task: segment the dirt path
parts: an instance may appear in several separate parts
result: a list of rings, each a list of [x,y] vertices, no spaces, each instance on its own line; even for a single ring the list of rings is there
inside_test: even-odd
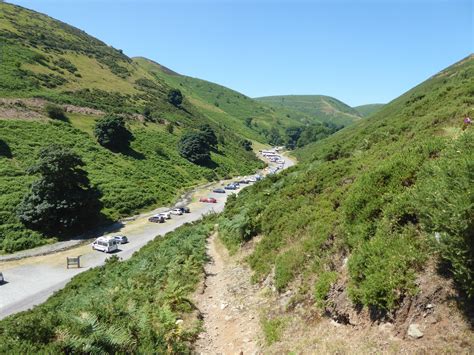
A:
[[[259,309],[265,301],[263,297],[258,294],[258,287],[251,284],[250,279],[251,271],[243,264],[242,260],[247,253],[243,251],[234,256],[229,256],[227,250],[220,242],[216,233],[208,239],[208,253],[210,260],[205,268],[206,276],[203,286],[195,295],[195,302],[204,317],[204,330],[196,344],[195,351],[202,354],[253,354],[260,353],[259,345],[261,338],[259,320]]]

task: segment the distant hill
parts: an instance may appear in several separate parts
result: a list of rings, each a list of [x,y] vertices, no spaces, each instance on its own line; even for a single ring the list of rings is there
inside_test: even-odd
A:
[[[216,123],[223,124],[241,134],[252,139],[263,140],[267,131],[274,127],[282,130],[287,127],[305,124],[312,121],[311,117],[303,113],[290,110],[284,107],[274,107],[250,98],[243,94],[217,84],[200,79],[178,74],[149,59],[141,57],[137,57],[132,60],[158,80],[170,86],[179,88],[197,109]]]
[[[332,97],[321,95],[284,95],[282,96],[272,96],[255,98],[256,100],[275,108],[286,108],[294,111],[303,113],[311,118],[315,121],[333,123],[339,125],[348,125],[361,119],[362,115],[358,111],[346,104]]]
[[[377,112],[382,109],[385,104],[369,104],[365,105],[363,105],[352,107],[363,117],[367,117]]]

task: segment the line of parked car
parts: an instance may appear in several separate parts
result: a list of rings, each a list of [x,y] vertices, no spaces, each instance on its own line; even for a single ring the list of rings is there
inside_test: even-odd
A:
[[[189,207],[181,207],[170,210],[171,211],[162,212],[152,216],[148,219],[148,221],[156,223],[164,223],[167,219],[171,219],[171,215],[181,215],[185,213],[190,213],[190,211]]]

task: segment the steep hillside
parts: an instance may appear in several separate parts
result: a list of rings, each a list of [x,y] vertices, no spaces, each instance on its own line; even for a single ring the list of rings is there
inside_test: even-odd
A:
[[[470,56],[436,75],[385,106],[376,114],[297,152],[301,164],[277,176],[273,176],[242,192],[237,199],[229,200],[220,225],[221,238],[232,251],[256,236],[260,236],[248,261],[254,272],[253,280],[276,290],[264,324],[278,328],[279,337],[269,351],[277,353],[291,351],[324,352],[326,344],[318,340],[325,326],[320,317],[328,317],[336,322],[328,341],[338,338],[338,352],[402,351],[412,351],[407,330],[416,327],[425,335],[413,345],[418,351],[439,352],[472,349],[472,298],[474,294],[473,200],[474,127],[462,124],[464,117],[473,115],[474,93],[472,82],[474,75],[474,57]],[[362,341],[370,333],[378,334],[369,344]],[[370,325],[388,322],[379,328]]]
[[[384,104],[369,104],[365,105],[358,106],[352,107],[363,117],[367,117],[379,111],[383,108]]]
[[[256,101],[240,93],[219,85],[203,80],[178,74],[149,59],[138,57],[133,59],[138,65],[159,80],[171,86],[179,88],[196,108],[200,112],[208,117],[217,124],[223,124],[232,128],[247,138],[261,141],[268,137],[271,129],[276,128],[281,131],[290,126],[300,126],[311,122],[311,118],[303,113],[281,108],[273,108]]]
[[[285,95],[283,96],[273,96],[256,98],[256,100],[275,108],[286,108],[294,111],[303,113],[317,121],[331,123],[338,125],[342,125],[346,126],[360,119],[361,115],[358,111],[344,103],[332,97],[320,95]]]
[[[30,185],[37,177],[26,174],[27,168],[36,161],[39,151],[53,142],[70,147],[83,160],[93,186],[98,187],[102,195],[104,218],[114,219],[172,201],[179,192],[192,185],[226,176],[249,173],[262,165],[252,152],[246,151],[242,145],[244,136],[265,141],[264,137],[249,130],[232,115],[226,115],[218,122],[200,110],[199,103],[186,91],[182,105],[172,105],[167,95],[174,86],[150,73],[121,52],[75,28],[44,15],[13,5],[0,2],[0,47],[2,52],[0,90],[0,252],[28,248],[49,241],[45,236],[27,229],[20,223],[16,215],[16,209]],[[209,123],[217,135],[218,145],[211,153],[212,163],[205,166],[190,163],[179,154],[177,145],[183,133],[196,130]],[[103,116],[109,114],[123,117],[134,138],[129,149],[121,152],[114,152],[98,144],[93,134],[94,123]],[[65,119],[55,120],[48,117],[47,108],[52,101],[67,111]]]

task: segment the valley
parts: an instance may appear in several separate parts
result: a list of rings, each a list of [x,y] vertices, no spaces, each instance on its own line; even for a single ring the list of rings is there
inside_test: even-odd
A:
[[[173,50],[181,53],[175,68],[205,67],[223,84],[226,74],[253,96],[180,72],[134,52],[131,56],[76,27],[18,5],[0,2],[0,282],[0,353],[5,354],[197,354],[470,354],[474,352],[474,85],[474,55],[444,57],[443,66],[398,63],[404,72],[381,60],[388,42],[399,50],[413,48],[407,57],[416,64],[415,48],[424,48],[395,25],[398,42],[374,40],[373,35],[392,27],[393,23],[370,32],[360,49],[348,44],[345,20],[311,33],[310,28],[335,19],[342,7],[326,18],[305,23],[303,14],[279,36],[281,21],[269,31],[279,11],[302,11],[313,4],[244,4],[254,11],[245,11],[239,1],[211,10],[208,3],[189,4],[172,15],[152,2],[133,7],[133,15],[150,6],[150,12],[132,20],[119,10],[101,18],[101,29],[119,13],[136,25],[137,29],[125,25],[116,38],[172,63]],[[218,10],[230,15],[232,25],[227,34],[205,26],[219,22]],[[335,93],[355,106],[328,95],[291,95],[298,85],[312,93]],[[194,17],[206,8],[213,19],[193,26]],[[356,32],[381,18],[359,21],[352,40],[357,42]],[[381,75],[393,78],[376,87],[368,80]],[[288,67],[278,65],[279,55],[295,59]],[[162,10],[168,21],[181,20],[168,28],[159,20]],[[345,42],[351,57],[335,54]],[[324,55],[311,43],[326,40]],[[343,41],[328,42],[343,27]],[[197,35],[207,38],[206,46],[196,47]],[[314,15],[334,5],[320,3]],[[197,12],[185,21],[185,12],[193,9]],[[384,93],[399,91],[405,85],[390,101]],[[130,6],[126,0],[109,8]],[[378,7],[373,4],[360,4],[361,9]],[[232,22],[244,19],[245,29]],[[443,53],[440,39],[435,52]],[[151,38],[138,29],[154,32]],[[160,54],[160,44],[170,45]]]

